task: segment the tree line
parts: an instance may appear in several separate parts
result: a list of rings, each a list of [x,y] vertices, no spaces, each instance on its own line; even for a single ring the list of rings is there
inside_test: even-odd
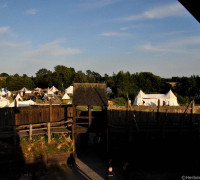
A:
[[[189,103],[194,98],[196,103],[200,103],[200,76],[182,77],[173,77],[169,79],[162,78],[153,74],[154,73],[147,72],[133,73],[120,71],[111,75],[105,74],[103,76],[96,72],[89,70],[85,72],[79,71],[76,72],[74,68],[61,65],[54,66],[54,71],[51,71],[45,68],[43,68],[37,71],[35,76],[30,77],[25,74],[21,76],[17,74],[13,75],[10,75],[6,73],[0,73],[0,88],[6,88],[11,91],[16,91],[24,87],[29,89],[33,89],[36,87],[45,88],[55,86],[62,91],[69,86],[74,83],[107,83],[107,86],[111,88],[113,93],[109,95],[109,98],[113,99],[117,98],[125,102],[125,100],[129,95],[129,99],[133,100],[138,93],[140,89],[146,93],[167,93],[171,89],[175,94],[178,98],[179,104],[185,104]]]

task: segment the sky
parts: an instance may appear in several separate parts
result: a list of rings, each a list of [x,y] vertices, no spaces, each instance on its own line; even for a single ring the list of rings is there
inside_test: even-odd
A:
[[[99,73],[102,75],[107,74],[111,75],[120,71],[133,73],[140,72],[151,72],[162,77],[169,78],[175,76],[184,76],[199,75],[200,63],[199,59],[200,55],[200,25],[196,19],[176,0],[82,0],[0,0],[0,73],[5,72],[11,75],[17,73],[21,75],[26,74],[33,77],[39,69],[45,68],[53,71],[56,65],[63,65],[67,67],[73,67],[77,71],[81,70],[85,73],[88,69]]]

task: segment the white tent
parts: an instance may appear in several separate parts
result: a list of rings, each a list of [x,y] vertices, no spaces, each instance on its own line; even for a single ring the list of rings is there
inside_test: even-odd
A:
[[[112,89],[109,87],[107,87],[107,93],[110,94],[112,93]]]
[[[22,96],[21,98],[20,94],[17,94],[17,96],[15,98],[16,101],[23,101]]]
[[[17,107],[25,107],[37,104],[35,102],[31,100],[26,100],[28,101],[17,101],[16,105],[17,103]],[[8,106],[10,107],[14,107],[15,105],[15,101],[14,101]]]
[[[39,91],[42,89],[38,87],[33,90],[40,92]]]
[[[70,99],[70,98],[66,92],[62,98],[63,100],[67,100]]]
[[[24,87],[20,90],[18,91],[23,92],[29,91],[26,87]]]
[[[25,87],[23,87],[20,91],[19,89],[20,95],[24,96],[22,95],[25,95],[23,93],[27,94],[31,94],[33,92],[29,90]]]
[[[60,91],[54,86],[53,85],[50,89],[50,91],[52,91],[54,93]]]
[[[68,95],[73,95],[73,86],[69,86],[66,90],[65,88],[65,93],[70,94]]]
[[[46,91],[45,96],[50,97],[52,97],[54,95],[54,91],[52,91],[52,90],[48,88],[47,93]]]
[[[6,89],[8,88],[1,88],[0,91],[0,96],[3,96],[6,97],[4,96],[9,97],[11,96],[11,92]]]
[[[8,107],[10,104],[9,100],[5,98],[4,99],[1,95],[0,98],[0,108],[4,107]]]
[[[141,89],[139,93],[136,97],[134,101],[133,105],[137,105],[152,106],[158,106],[158,101],[160,101],[160,106],[168,105],[169,106],[179,106],[178,101],[177,103],[177,98],[173,93],[171,90],[167,93],[165,94],[145,94]]]

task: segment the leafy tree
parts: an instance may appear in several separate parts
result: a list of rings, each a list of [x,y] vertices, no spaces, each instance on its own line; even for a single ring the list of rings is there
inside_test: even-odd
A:
[[[51,75],[52,77],[52,73],[51,71],[44,68],[43,68],[39,70],[38,71],[36,74],[36,78],[34,80],[35,85],[41,88],[46,88],[50,86],[51,86],[52,79]]]
[[[53,81],[58,88],[58,89],[62,89],[66,88],[72,84],[75,74],[75,72],[74,68],[69,68],[62,65],[57,65],[59,66],[55,66],[54,69],[55,71],[54,72]]]
[[[10,76],[6,73],[2,73],[1,72],[0,77],[7,77]]]
[[[81,71],[79,71],[75,74],[74,78],[74,82],[77,83],[86,83],[87,82],[87,78],[85,74]]]

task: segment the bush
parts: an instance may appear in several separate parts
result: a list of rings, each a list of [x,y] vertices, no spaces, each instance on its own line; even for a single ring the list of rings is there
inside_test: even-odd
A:
[[[182,97],[184,96],[177,96],[178,103],[181,105],[185,105],[189,104],[190,101],[188,97],[186,96]]]
[[[114,99],[113,98],[113,102],[115,103],[115,105],[121,106],[125,106],[127,103],[126,99],[122,97],[118,97]]]

